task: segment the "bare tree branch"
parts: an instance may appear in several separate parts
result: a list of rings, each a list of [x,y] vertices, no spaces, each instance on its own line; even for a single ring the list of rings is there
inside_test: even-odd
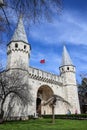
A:
[[[4,104],[7,98],[10,94],[13,94],[15,98],[16,96],[18,100],[20,99],[23,105],[26,106],[27,104],[32,102],[32,97],[30,92],[31,90],[31,88],[28,84],[27,80],[29,75],[28,74],[27,70],[19,70],[16,69],[8,71],[7,70],[0,73],[0,101],[1,105],[0,109],[2,117],[0,118],[3,118],[4,114]],[[10,98],[9,101],[11,101]]]
[[[49,104],[52,108],[52,123],[55,123],[55,115],[54,111],[56,104],[57,101],[60,101],[65,103],[70,106],[72,105],[62,97],[57,95],[53,95],[52,97],[47,100],[47,101],[42,104],[43,105],[48,105]]]

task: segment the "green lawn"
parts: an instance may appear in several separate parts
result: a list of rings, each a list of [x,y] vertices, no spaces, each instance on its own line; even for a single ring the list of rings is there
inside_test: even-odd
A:
[[[68,120],[56,119],[56,120],[55,124],[53,124],[51,123],[51,119],[39,119],[35,120],[21,121],[19,121],[7,122],[3,124],[0,124],[0,130],[87,130],[87,121],[85,120]]]

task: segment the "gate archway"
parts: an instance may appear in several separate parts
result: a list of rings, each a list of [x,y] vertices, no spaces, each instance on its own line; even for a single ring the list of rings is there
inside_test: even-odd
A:
[[[50,87],[46,85],[42,85],[41,88],[40,86],[37,92],[36,106],[36,113],[37,111],[38,115],[45,114],[43,115],[48,114],[52,114],[52,109],[50,105],[49,107],[49,104],[45,106],[44,106],[40,104],[44,104],[42,103],[46,101],[51,97],[52,97],[53,93],[53,91]]]

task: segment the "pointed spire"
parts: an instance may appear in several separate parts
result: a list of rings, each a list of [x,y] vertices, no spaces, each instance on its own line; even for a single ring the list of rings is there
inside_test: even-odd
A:
[[[25,42],[28,43],[28,41],[25,30],[23,23],[22,16],[22,14],[19,18],[18,23],[12,38],[11,41],[20,41],[20,40]]]
[[[67,50],[65,46],[64,46],[62,55],[62,59],[61,66],[68,65],[73,65],[72,61]]]

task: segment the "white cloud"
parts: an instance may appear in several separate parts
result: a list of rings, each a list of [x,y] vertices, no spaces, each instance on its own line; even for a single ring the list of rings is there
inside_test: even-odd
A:
[[[44,44],[56,44],[60,42],[60,43],[65,41],[66,42],[76,44],[87,44],[87,23],[83,21],[85,21],[85,19],[78,18],[80,17],[76,15],[78,14],[73,14],[69,12],[63,12],[63,16],[62,14],[59,19],[56,18],[53,23],[44,23],[44,25],[37,25],[36,27],[32,27],[31,36],[33,38],[37,40],[37,41],[41,41],[43,43],[44,41]]]
[[[49,49],[46,50],[49,50],[45,53],[40,50],[41,49],[36,50],[32,50],[30,60],[30,65],[43,70],[46,71],[58,74],[59,73],[59,69],[58,71],[61,61],[60,52],[57,53],[59,53],[58,55],[55,51],[56,46],[64,42],[67,43],[69,43],[75,45],[75,44],[79,46],[81,43],[83,46],[83,48],[82,49],[82,45],[80,49],[79,48],[78,46],[78,50],[76,50],[72,52],[70,52],[73,60],[73,62],[76,66],[77,71],[77,75],[78,75],[83,72],[83,73],[87,72],[87,65],[86,56],[87,58],[86,46],[83,45],[86,45],[87,43],[87,25],[86,20],[77,15],[79,14],[78,13],[68,12],[63,12],[63,14],[58,19],[56,18],[53,23],[47,23],[39,24],[30,28],[31,34],[30,32],[29,37],[35,41],[36,41],[36,44],[37,48],[40,48],[39,44],[47,45],[48,49],[51,44],[52,46],[54,51],[53,52]],[[4,51],[1,49],[0,48],[0,53],[3,57],[3,63],[6,64],[6,51]],[[40,65],[40,60],[44,58],[46,61],[46,63],[42,65],[41,63]],[[30,44],[32,45],[32,48],[36,49],[34,46],[35,42]],[[13,21],[17,20],[14,17]],[[81,48],[83,51],[80,50]],[[85,49],[85,53],[84,51]],[[45,46],[44,47],[45,49]]]

